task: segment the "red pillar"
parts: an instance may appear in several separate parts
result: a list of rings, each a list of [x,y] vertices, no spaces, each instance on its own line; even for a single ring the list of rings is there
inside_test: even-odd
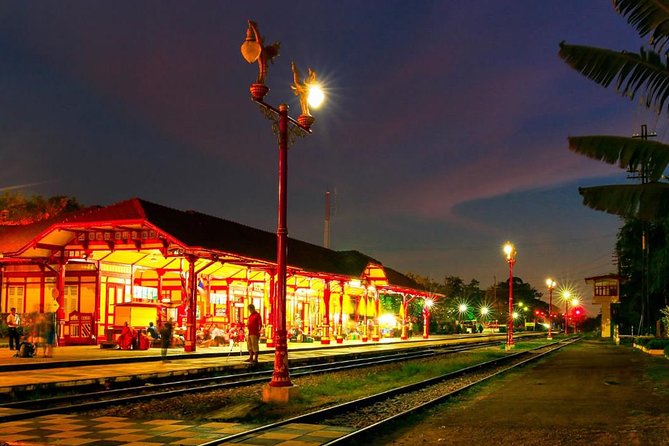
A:
[[[344,283],[340,282],[340,295],[339,303],[340,307],[339,320],[339,330],[337,334],[336,342],[339,344],[343,344],[343,320],[344,288]]]
[[[278,191],[277,255],[277,294],[272,306],[274,315],[275,333],[275,349],[274,368],[272,378],[269,384],[272,387],[287,387],[293,385],[289,375],[287,345],[286,316],[286,278],[287,244],[287,182],[288,120],[288,106],[280,103],[279,110],[279,153],[278,174],[279,178]]]
[[[401,340],[407,340],[408,338],[407,320],[408,312],[408,303],[409,303],[406,298],[406,294],[402,292],[402,302],[403,316],[402,323]]]
[[[58,342],[62,345],[64,338],[65,312],[64,303],[65,269],[66,261],[60,260],[55,291],[53,296],[56,300],[58,307],[56,314]]]
[[[95,286],[94,297],[95,301],[94,308],[92,326],[92,333],[95,337],[96,344],[99,336],[99,328],[101,316],[100,314],[101,300],[101,278],[100,261],[95,262],[96,266],[96,273]]]
[[[365,310],[363,319],[364,325],[364,331],[361,338],[362,342],[367,342],[368,340],[368,322],[367,318],[368,308],[368,294],[367,287],[364,288]]]
[[[197,292],[197,280],[195,270],[195,263],[197,259],[193,256],[188,256],[189,266],[189,294],[188,298],[189,306],[189,310],[187,314],[187,338],[184,346],[185,352],[196,352],[196,334],[197,326],[196,328]]]
[[[379,322],[380,304],[379,293],[375,290],[374,304],[375,312],[374,319],[373,324],[374,322],[372,337],[372,341],[380,341],[380,329]]]
[[[275,334],[275,330],[274,317],[275,313],[273,309],[274,307],[274,303],[277,298],[277,284],[275,278],[275,270],[270,273],[270,304],[269,313],[267,319],[268,322],[266,336],[267,334],[267,341],[266,345],[268,348],[272,348],[275,346],[274,342]]]
[[[325,311],[324,318],[324,333],[321,339],[321,344],[330,344],[330,321],[329,317],[330,311],[330,300],[331,294],[330,285],[330,281],[326,280],[323,294]]]

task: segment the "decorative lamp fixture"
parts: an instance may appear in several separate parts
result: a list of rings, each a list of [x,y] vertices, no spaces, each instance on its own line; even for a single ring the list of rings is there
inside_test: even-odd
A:
[[[547,339],[552,341],[552,313],[551,315],[552,307],[552,298],[553,290],[557,284],[553,279],[549,278],[545,281],[549,291],[549,297],[548,320],[548,332]]]

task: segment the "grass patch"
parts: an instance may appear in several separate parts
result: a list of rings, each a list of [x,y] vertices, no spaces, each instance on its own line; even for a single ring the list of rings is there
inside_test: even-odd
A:
[[[495,348],[442,356],[386,366],[378,366],[342,373],[296,378],[293,383],[300,387],[300,396],[288,405],[272,404],[264,404],[243,420],[247,423],[260,423],[282,419],[322,407],[353,400],[401,386],[411,384],[504,356],[506,354]]]

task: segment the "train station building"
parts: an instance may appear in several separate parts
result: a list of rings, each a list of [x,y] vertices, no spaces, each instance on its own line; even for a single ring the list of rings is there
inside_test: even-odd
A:
[[[61,217],[28,225],[0,227],[0,312],[6,313],[14,306],[18,313],[55,312],[60,343],[72,345],[101,343],[115,335],[126,322],[137,328],[144,328],[151,322],[159,324],[170,319],[188,334],[192,325],[228,327],[245,324],[248,304],[254,304],[266,322],[265,335],[269,344],[273,340],[271,303],[276,293],[276,234],[193,211],[182,211],[135,198],[104,207],[92,207]],[[340,342],[347,337],[377,340],[384,334],[380,318],[380,296],[389,295],[403,302],[403,319],[397,323],[406,329],[406,302],[414,298],[429,299],[431,294],[408,277],[357,251],[337,251],[289,238],[286,309],[287,328],[296,336],[322,343]],[[196,346],[187,339],[184,345],[187,350]]]

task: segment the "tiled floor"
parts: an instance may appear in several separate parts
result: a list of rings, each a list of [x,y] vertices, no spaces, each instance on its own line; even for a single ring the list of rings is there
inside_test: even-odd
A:
[[[17,446],[57,445],[76,446],[80,445],[99,446],[116,446],[197,445],[245,430],[250,427],[237,423],[210,422],[201,424],[189,423],[178,420],[155,420],[147,421],[135,420],[119,417],[101,417],[90,419],[75,415],[49,415],[30,420],[7,422],[0,425],[0,445]],[[350,432],[347,428],[323,426],[308,424],[290,424],[269,432],[243,437],[233,441],[238,445],[291,445],[300,446],[319,445]]]

